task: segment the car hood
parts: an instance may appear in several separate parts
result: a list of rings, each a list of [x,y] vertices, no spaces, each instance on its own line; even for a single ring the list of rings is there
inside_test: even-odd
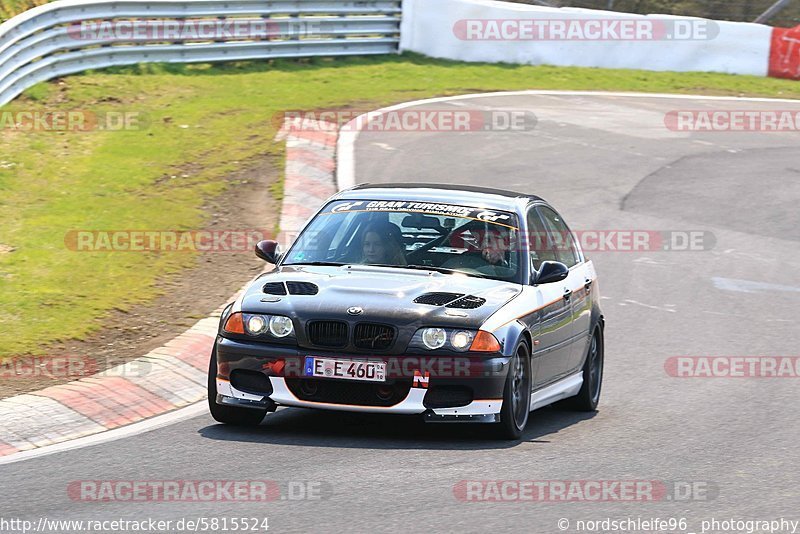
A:
[[[461,275],[393,268],[354,265],[338,267],[302,266],[287,266],[257,278],[247,289],[241,301],[241,311],[290,316],[301,324],[310,320],[333,319],[351,322],[373,322],[389,324],[399,328],[425,326],[479,328],[490,316],[522,291],[518,284]],[[314,290],[309,284],[315,285],[318,291],[314,295],[298,294],[274,295],[263,292],[268,283],[273,291],[286,282],[300,283],[303,291]],[[471,309],[446,304],[442,295],[429,296],[433,293],[454,293],[476,297],[469,304],[483,303]],[[415,299],[427,294],[433,304],[416,303]],[[361,314],[353,315],[347,310],[361,307]]]

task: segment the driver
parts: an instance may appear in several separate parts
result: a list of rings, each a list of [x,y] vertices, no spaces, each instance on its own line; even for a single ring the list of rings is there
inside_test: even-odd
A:
[[[469,230],[477,234],[478,239],[474,246],[481,251],[468,251],[446,262],[443,267],[451,269],[468,269],[477,270],[488,267],[509,267],[507,256],[511,243],[511,234],[508,228],[494,225],[489,229],[488,225],[480,230]]]
[[[367,264],[398,265],[407,266],[407,260],[404,253],[404,247],[400,230],[396,225],[388,222],[371,223],[365,230],[363,234],[362,245],[362,263]]]
[[[509,249],[510,243],[510,234],[507,229],[503,229],[503,226],[496,229],[492,229],[486,232],[483,241],[483,246],[481,252],[482,258],[488,263],[492,265],[507,266],[506,253]]]

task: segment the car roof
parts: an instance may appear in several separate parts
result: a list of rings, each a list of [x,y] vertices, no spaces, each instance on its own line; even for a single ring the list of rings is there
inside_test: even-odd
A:
[[[544,201],[539,197],[512,191],[492,188],[461,185],[425,183],[408,183],[372,184],[366,183],[340,192],[335,198],[339,200],[397,200],[430,201],[514,211],[521,211],[532,201]]]

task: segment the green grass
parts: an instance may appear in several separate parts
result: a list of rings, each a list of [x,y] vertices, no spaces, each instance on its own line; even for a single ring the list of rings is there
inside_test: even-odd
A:
[[[155,297],[154,283],[165,275],[189,266],[197,259],[188,253],[81,253],[68,250],[63,242],[67,232],[76,229],[201,229],[208,218],[201,208],[205,200],[225,192],[225,175],[258,158],[271,157],[281,161],[284,146],[273,141],[276,131],[275,114],[288,109],[315,109],[349,105],[362,109],[419,98],[494,90],[564,89],[692,93],[800,98],[800,84],[789,81],[713,74],[681,74],[615,70],[470,64],[435,60],[413,55],[353,59],[262,62],[220,65],[150,65],[115,69],[67,78],[63,84],[41,84],[2,110],[76,110],[140,112],[146,119],[146,127],[138,131],[70,133],[0,131],[0,244],[14,247],[14,253],[0,253],[0,356],[40,351],[43,343],[75,337],[81,338],[102,327],[104,315],[115,308],[124,310]],[[272,194],[281,196],[280,186]]]
[[[0,22],[4,21],[27,10],[42,4],[47,3],[48,0],[0,0]]]

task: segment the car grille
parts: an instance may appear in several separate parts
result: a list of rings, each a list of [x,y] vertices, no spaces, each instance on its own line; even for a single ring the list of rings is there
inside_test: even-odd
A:
[[[260,372],[238,369],[231,372],[230,381],[232,386],[238,390],[253,394],[268,396],[273,393],[273,389],[271,382],[267,376]]]
[[[437,408],[447,408],[465,406],[469,404],[473,401],[473,393],[471,389],[463,386],[440,386],[429,389],[425,396],[423,403],[425,407],[430,409]]]
[[[388,407],[397,404],[407,397],[411,387],[411,382],[400,382],[392,384],[379,384],[332,380],[304,378],[286,378],[287,387],[299,400],[337,404],[346,404],[362,406],[379,406]]]
[[[365,323],[360,323],[355,327],[354,334],[354,344],[357,348],[373,350],[386,350],[390,348],[395,338],[395,329],[388,325]]]
[[[336,321],[313,321],[308,323],[307,328],[308,338],[311,343],[317,346],[337,348],[345,347],[348,343],[348,327],[347,323]]]

